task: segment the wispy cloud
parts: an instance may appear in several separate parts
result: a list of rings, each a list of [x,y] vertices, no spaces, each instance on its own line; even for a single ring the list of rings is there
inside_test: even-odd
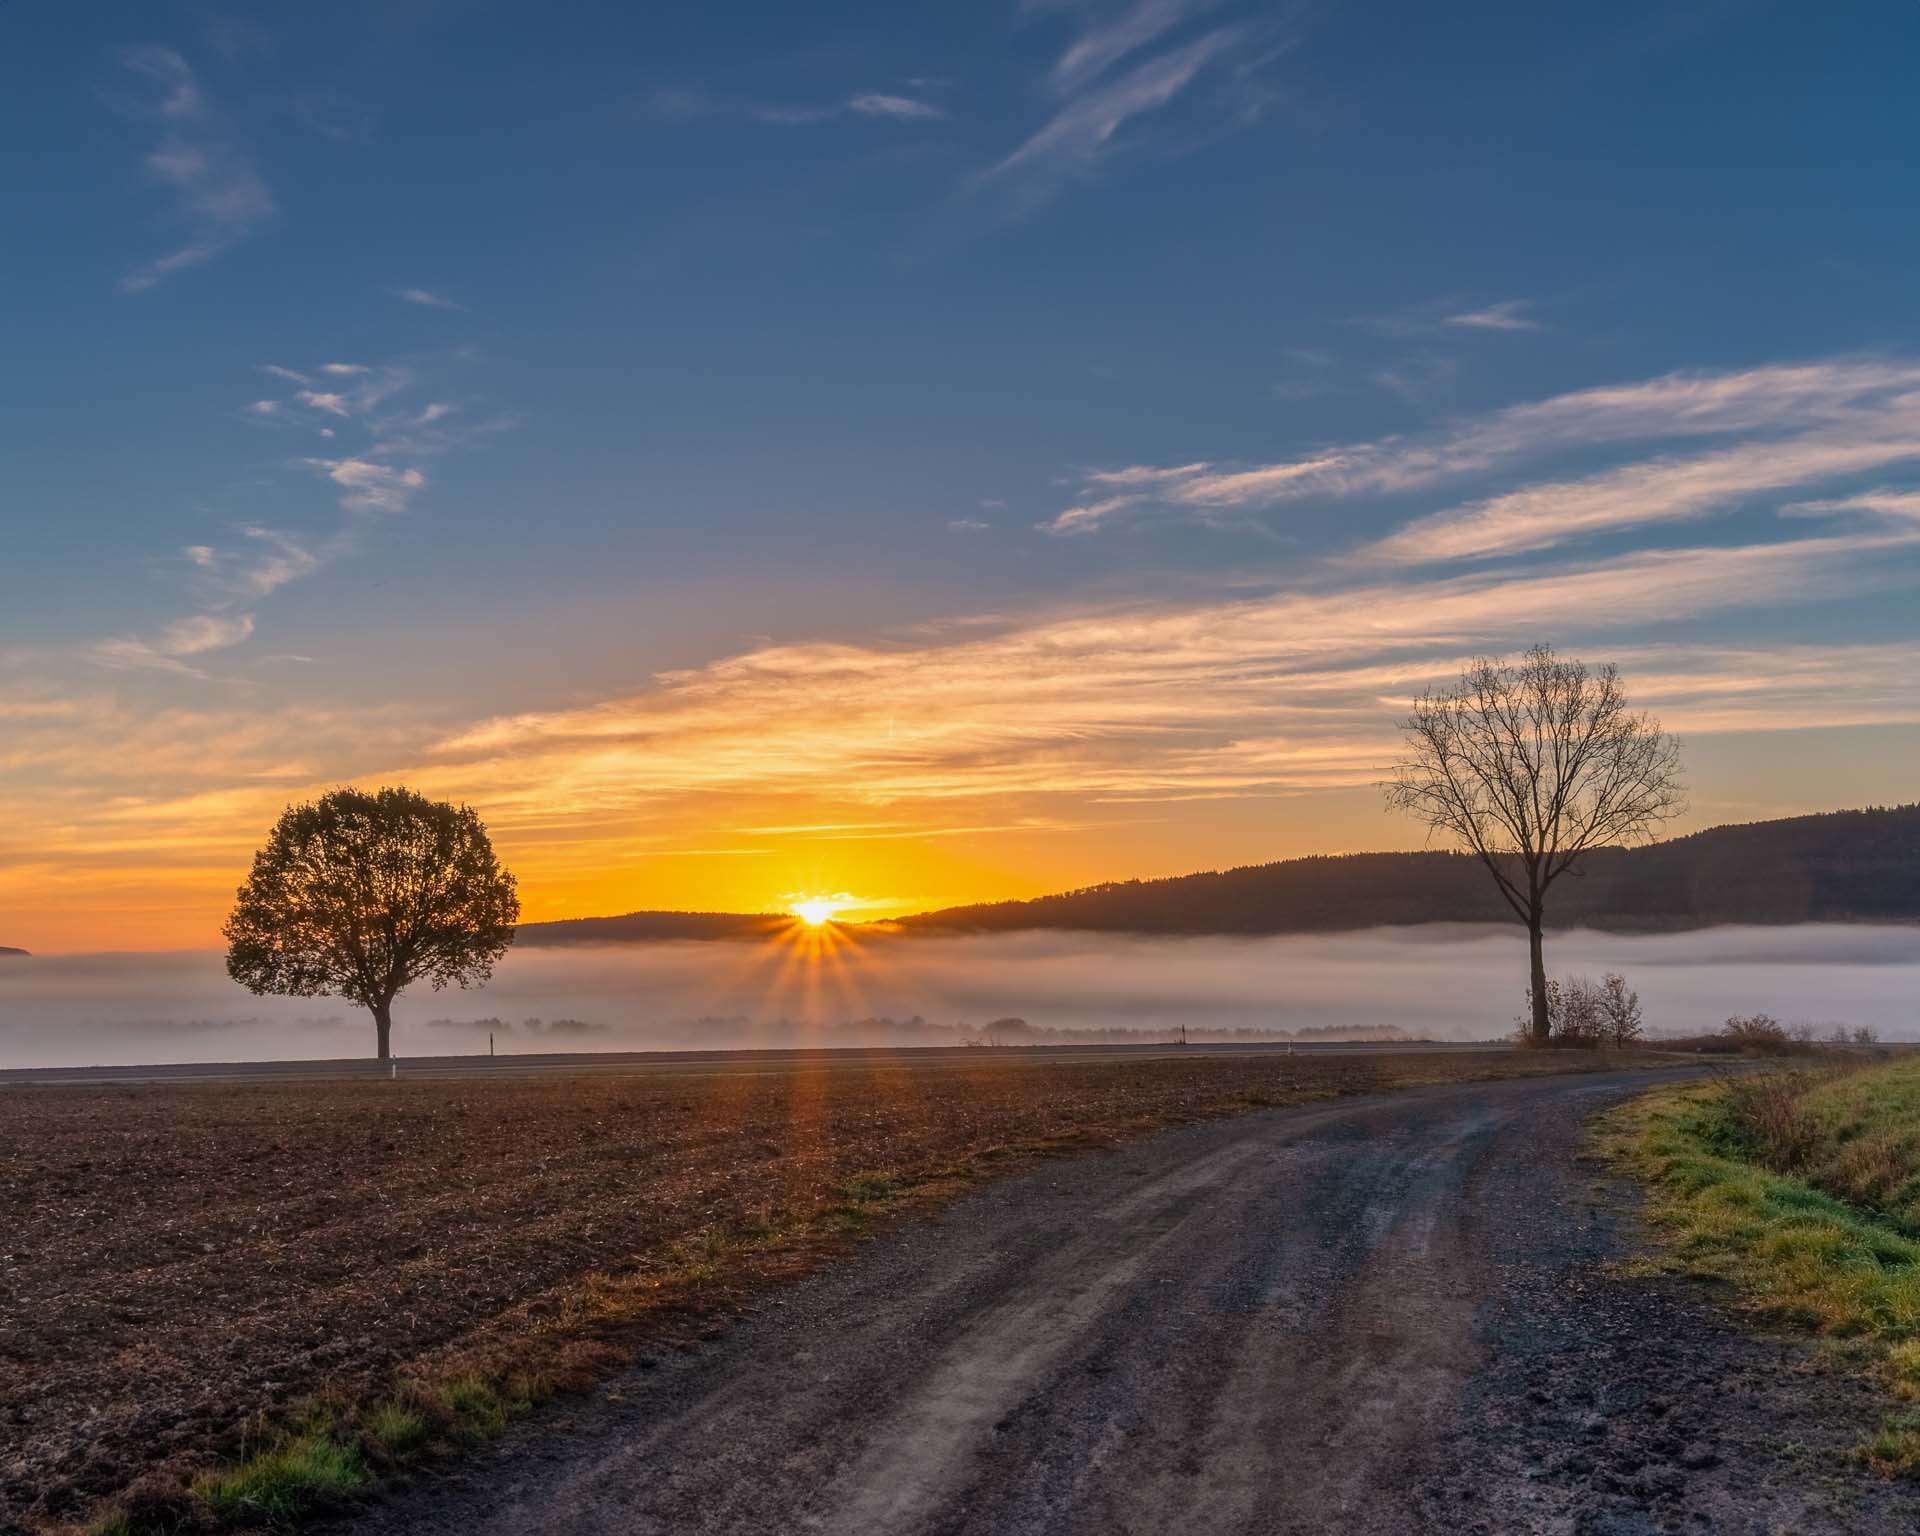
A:
[[[1539,550],[1596,534],[1689,519],[1737,504],[1746,497],[1920,458],[1920,411],[1913,410],[1906,434],[1862,439],[1811,435],[1776,443],[1750,444],[1707,454],[1660,458],[1576,479],[1536,485],[1417,520],[1365,550],[1366,558],[1392,563],[1413,564],[1506,556]]]
[[[991,179],[1020,175],[1031,178],[1039,190],[1048,191],[1068,177],[1092,169],[1127,122],[1168,105],[1241,36],[1236,29],[1221,28],[1146,59],[1115,78],[1075,91],[1045,125],[989,171]]]
[[[123,636],[98,643],[91,653],[95,661],[108,668],[160,670],[199,678],[205,675],[187,659],[233,646],[250,637],[254,628],[254,615],[205,613],[172,621],[150,638]]]
[[[1087,19],[1081,33],[1057,60],[1050,75],[1053,85],[1062,92],[1071,92],[1102,74],[1125,57],[1158,40],[1202,12],[1212,9],[1218,0],[1137,0],[1123,7],[1094,11]],[[1036,11],[1064,8],[1055,1],[1028,6]]]
[[[709,119],[742,119],[776,127],[807,127],[843,118],[848,115],[906,123],[928,123],[946,118],[946,110],[923,97],[878,90],[856,91],[842,100],[806,103],[779,103],[717,93],[695,86],[674,86],[655,89],[648,98],[653,114],[670,122],[691,123]],[[920,86],[936,83],[924,79],[913,83]]]
[[[351,512],[367,512],[397,515],[407,510],[413,497],[428,484],[424,471],[414,466],[398,466],[364,458],[346,457],[337,459],[310,458],[303,461],[342,488],[340,507]]]
[[[1443,323],[1449,327],[1507,332],[1536,332],[1544,329],[1541,324],[1526,313],[1532,307],[1530,301],[1523,299],[1509,299],[1483,307],[1446,316]]]
[[[1534,307],[1531,299],[1511,298],[1479,306],[1462,308],[1458,299],[1424,303],[1391,313],[1357,317],[1352,323],[1379,336],[1404,339],[1440,336],[1451,330],[1471,330],[1514,333],[1537,332],[1546,328],[1528,312]]]
[[[1781,508],[1784,516],[1833,516],[1850,513],[1869,514],[1890,519],[1920,520],[1920,491],[1877,489],[1861,494],[1839,498],[1800,502]]]
[[[328,534],[295,534],[253,523],[241,523],[226,544],[194,543],[179,551],[201,610],[148,636],[115,635],[86,652],[95,663],[114,669],[144,669],[203,679],[210,675],[192,659],[240,644],[254,633],[254,604],[356,551],[367,519],[404,514],[429,483],[422,462],[502,423],[481,424],[463,432],[451,423],[458,406],[444,399],[408,405],[398,398],[416,385],[412,367],[336,360],[299,368],[276,363],[259,365],[261,373],[297,386],[286,399],[254,400],[243,411],[265,431],[311,432],[330,443],[344,437],[357,445],[348,451],[298,457],[293,467],[324,477],[336,490],[336,505],[348,519]]]
[[[181,554],[230,601],[254,602],[315,571],[325,556],[291,534],[261,526],[245,525],[236,530],[244,543],[235,547],[222,549],[206,545],[187,546]]]
[[[183,242],[124,276],[119,286],[128,293],[148,290],[170,275],[209,260],[244,238],[275,211],[272,196],[251,158],[216,116],[194,71],[180,53],[156,46],[128,49],[120,55],[122,67],[138,79],[145,91],[132,110],[161,127],[162,137],[145,162],[150,175],[173,194],[176,220],[189,230]]]
[[[180,552],[206,605],[200,612],[169,622],[149,637],[119,635],[93,645],[88,654],[96,664],[115,670],[150,670],[203,679],[209,675],[191,659],[236,646],[253,636],[256,620],[251,605],[317,569],[324,557],[293,536],[267,527],[244,526],[236,530],[242,543],[224,548],[203,544],[185,546]]]
[[[848,109],[860,115],[907,120],[922,120],[937,119],[946,115],[940,108],[919,99],[878,92],[866,92],[853,95],[847,103]]]
[[[377,430],[392,423],[383,423],[377,414],[386,401],[414,384],[413,370],[401,366],[330,362],[305,372],[278,365],[263,365],[261,371],[299,386],[285,401],[263,400],[252,402],[246,409],[253,414],[282,421],[301,417],[310,423],[317,417],[362,422]]]
[[[441,743],[446,778],[495,784],[494,803],[524,803],[527,815],[569,804],[604,812],[677,792],[786,788],[871,803],[1050,794],[1172,796],[1371,782],[1391,741],[1400,701],[1475,649],[1577,630],[1593,643],[1685,611],[1693,614],[1829,596],[1876,580],[1875,562],[1920,538],[1911,534],[1646,553],[1543,574],[1476,575],[1420,584],[1366,583],[1329,593],[1282,593],[1239,601],[1084,611],[978,633],[977,623],[901,644],[775,646],[664,678],[658,691],[576,710],[511,717],[480,724]],[[1906,718],[1920,718],[1920,688],[1898,689]]]
[[[1206,520],[1226,509],[1249,511],[1313,497],[1391,496],[1474,475],[1508,472],[1528,461],[1576,448],[1712,437],[1748,440],[1755,449],[1790,443],[1764,459],[1769,486],[1804,484],[1821,474],[1868,468],[1907,457],[1904,444],[1920,433],[1920,363],[1843,360],[1714,373],[1686,372],[1631,383],[1581,390],[1471,418],[1443,431],[1321,448],[1288,460],[1239,466],[1202,461],[1170,466],[1134,466],[1088,472],[1075,503],[1041,526],[1051,533],[1086,533],[1131,518],[1162,516]],[[1544,526],[1530,524],[1529,547],[1536,547]],[[1452,522],[1474,514],[1470,510],[1436,515]],[[1684,472],[1665,460],[1671,486]],[[1740,471],[1725,466],[1724,484],[1732,485]],[[1547,501],[1531,505],[1546,516]]]
[[[112,862],[118,879],[205,906],[210,926],[249,847],[287,800],[336,782],[405,781],[477,804],[530,887],[623,890],[634,858],[691,849],[855,838],[1094,836],[1174,801],[1249,799],[1369,787],[1391,756],[1408,698],[1482,649],[1509,649],[1548,634],[1578,653],[1624,664],[1638,702],[1683,733],[1920,723],[1920,643],[1839,646],[1678,641],[1703,617],[1847,599],[1915,580],[1920,526],[1910,521],[1769,543],[1650,551],[1547,569],[1476,569],[1440,578],[1342,571],[1343,584],[1133,604],[1060,607],[1021,617],[974,615],[864,641],[770,644],[657,678],[655,685],[580,705],[455,724],[411,701],[385,710],[160,709],[149,703],[0,689],[0,816],[13,854],[44,866],[40,889]],[[245,637],[250,608],[107,648],[104,664],[179,672]],[[213,551],[189,551],[196,568],[214,565]]]
[[[431,290],[415,287],[392,289],[393,296],[414,305],[447,311],[465,312],[466,306]]]

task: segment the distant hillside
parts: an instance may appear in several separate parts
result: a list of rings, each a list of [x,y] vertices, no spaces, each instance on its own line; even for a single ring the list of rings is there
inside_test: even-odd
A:
[[[1680,929],[1724,923],[1920,922],[1920,804],[1721,827],[1642,848],[1599,850],[1554,887],[1547,918],[1552,925],[1617,929]],[[1170,878],[1121,882],[1030,900],[957,907],[909,917],[874,930],[919,933],[1053,929],[1188,934],[1253,934],[1338,930],[1438,922],[1511,922],[1486,871],[1470,855],[1433,851],[1313,857]],[[533,947],[677,940],[764,939],[793,926],[787,914],[638,912],[620,916],[521,925],[516,942]]]
[[[30,952],[24,949],[0,946],[0,958],[17,957],[28,957]]]
[[[622,916],[582,919],[520,925],[516,932],[516,944],[543,947],[573,944],[606,944],[678,939],[698,940],[762,938],[790,927],[794,920],[786,915],[676,912],[637,912]]]
[[[1554,886],[1547,918],[1553,926],[1590,926],[1620,930],[1690,928],[1723,923],[1920,922],[1920,804],[1721,827],[1641,848],[1599,850]],[[1483,867],[1469,855],[1435,851],[1315,857],[1172,878],[1114,883],[1036,899],[951,908],[904,919],[900,926],[910,932],[1003,931],[1041,928],[1191,934],[1258,934],[1438,922],[1504,922],[1513,920]]]

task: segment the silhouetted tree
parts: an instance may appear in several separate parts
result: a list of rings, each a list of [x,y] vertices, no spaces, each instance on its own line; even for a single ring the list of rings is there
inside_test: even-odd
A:
[[[1387,803],[1457,842],[1485,865],[1505,902],[1527,927],[1530,939],[1532,1038],[1544,1044],[1551,1032],[1543,951],[1543,917],[1549,888],[1590,850],[1644,839],[1683,807],[1677,743],[1646,714],[1630,710],[1612,664],[1593,670],[1538,644],[1513,665],[1482,658],[1467,668],[1456,687],[1422,694],[1405,724],[1407,752],[1386,789]]]
[[[512,940],[520,908],[513,876],[500,866],[483,825],[472,809],[430,799],[401,787],[376,791],[340,790],[286,811],[258,855],[224,929],[231,977],[257,995],[337,996],[369,1008],[374,1018],[379,1058],[390,1057],[391,1003],[413,981],[428,980],[434,989],[483,983]]]

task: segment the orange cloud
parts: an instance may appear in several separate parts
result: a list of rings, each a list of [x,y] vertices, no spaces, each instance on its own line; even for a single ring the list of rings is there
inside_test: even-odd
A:
[[[153,708],[112,690],[0,689],[0,941],[60,949],[209,943],[256,844],[285,804],[340,782],[406,782],[478,805],[521,875],[531,918],[659,906],[774,907],[792,890],[846,891],[888,909],[1030,891],[1093,879],[1359,845],[1407,842],[1408,832],[1383,820],[1373,794],[1409,696],[1477,651],[1549,636],[1624,664],[1636,697],[1684,733],[1920,722],[1920,645],[1689,647],[1617,642],[1670,615],[1835,595],[1875,582],[1886,551],[1920,535],[1879,530],[1740,547],[1649,552],[1574,568],[1264,594],[1225,601],[1090,608],[958,622],[861,644],[776,644],[661,677],[653,688],[579,707],[447,723],[410,706]],[[1312,817],[1277,817],[1276,799],[1316,796]]]

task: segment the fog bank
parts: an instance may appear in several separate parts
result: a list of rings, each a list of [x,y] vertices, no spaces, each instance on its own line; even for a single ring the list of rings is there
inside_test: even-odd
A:
[[[1170,1029],[1289,1031],[1345,1026],[1386,1027],[1436,1039],[1478,1039],[1505,1033],[1520,1010],[1525,982],[1525,937],[1517,928],[1434,926],[1325,935],[1175,938],[1051,932],[935,938],[859,939],[812,957],[786,944],[687,942],[511,952],[484,990],[408,993],[395,1006],[395,1052],[406,1056],[485,1052],[490,1029],[500,1052],[777,1044],[946,1043],[957,1029],[1013,1014],[1045,1029],[1127,1029],[1163,1039]],[[0,958],[0,1067],[319,1058],[371,1054],[372,1030],[365,1013],[335,999],[254,998],[228,980],[219,952]],[[1679,1032],[1715,1028],[1729,1013],[1768,1012],[1790,1022],[1870,1024],[1889,1038],[1914,1038],[1920,1017],[1920,928],[1808,925],[1630,936],[1577,930],[1548,938],[1551,973],[1624,972],[1641,993],[1652,1029]]]

